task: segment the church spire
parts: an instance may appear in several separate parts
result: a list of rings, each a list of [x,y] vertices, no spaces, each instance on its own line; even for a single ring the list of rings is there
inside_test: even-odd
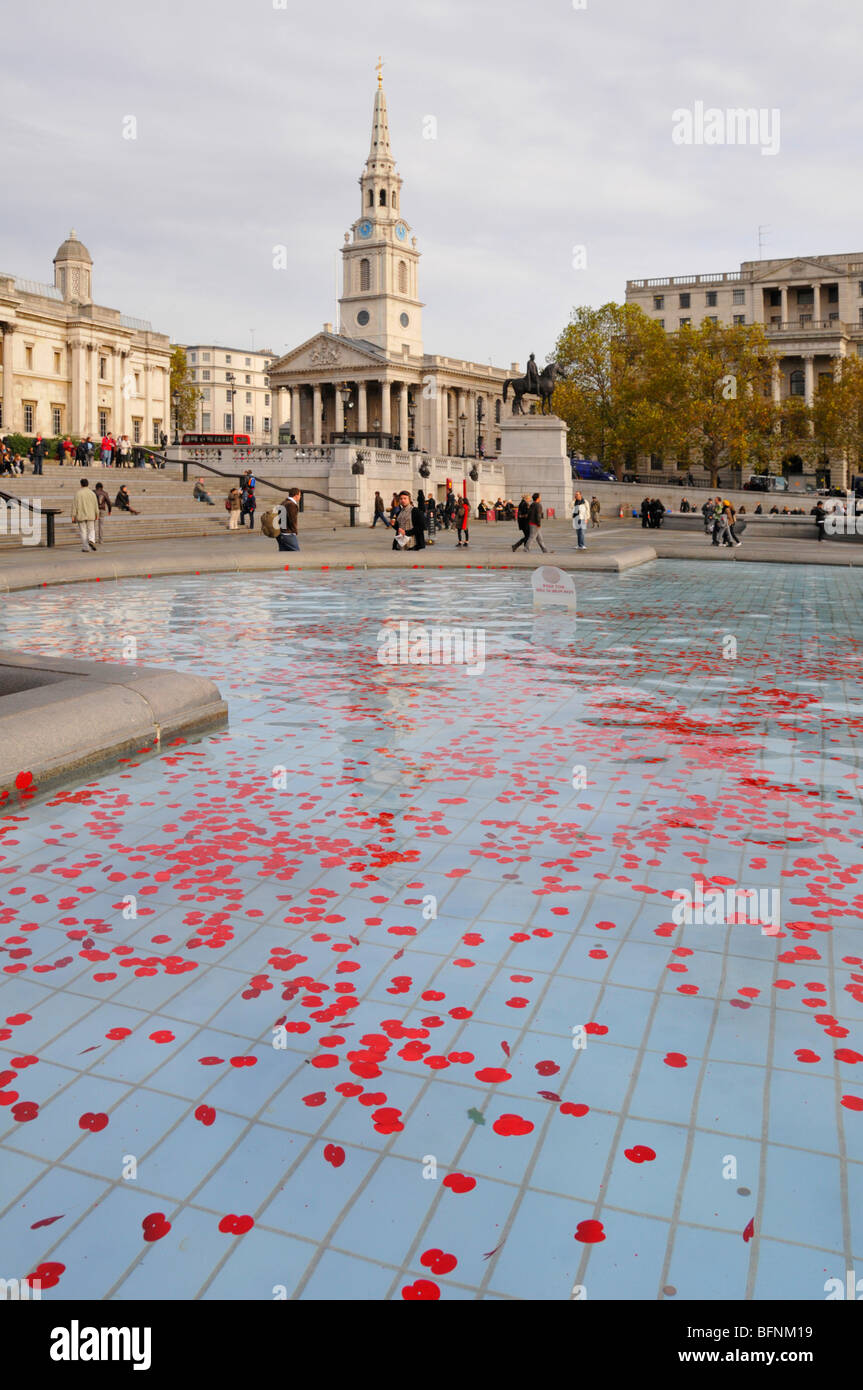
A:
[[[387,104],[382,82],[383,59],[379,59],[377,67],[378,83],[375,97],[370,148],[366,168],[369,174],[394,172],[395,164],[391,151]]]

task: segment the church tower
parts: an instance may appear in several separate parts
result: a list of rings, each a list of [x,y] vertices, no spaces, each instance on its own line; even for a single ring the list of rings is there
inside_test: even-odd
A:
[[[405,346],[413,356],[422,356],[422,305],[418,297],[418,264],[420,255],[409,225],[401,215],[401,185],[391,150],[386,101],[379,62],[369,157],[359,181],[361,190],[361,213],[346,236],[343,248],[343,283],[340,304],[340,331],[343,336],[364,339],[385,350],[391,357],[402,358]]]

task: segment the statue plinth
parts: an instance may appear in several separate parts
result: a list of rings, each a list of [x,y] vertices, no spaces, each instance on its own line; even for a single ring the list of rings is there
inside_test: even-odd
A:
[[[566,448],[566,424],[557,417],[537,414],[511,417],[502,420],[499,427],[501,441],[500,460],[505,466],[506,496],[517,501],[523,493],[541,492],[544,509],[554,508],[556,518],[570,520],[573,494],[571,468]]]

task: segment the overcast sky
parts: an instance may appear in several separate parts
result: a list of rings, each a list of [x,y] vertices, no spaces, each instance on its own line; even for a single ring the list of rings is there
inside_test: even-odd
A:
[[[4,58],[0,109],[1,271],[52,281],[54,251],[73,225],[94,257],[94,297],[185,342],[214,342],[288,350],[335,318],[336,264],[344,232],[360,212],[358,179],[368,153],[377,56],[382,52],[393,149],[404,182],[401,209],[418,240],[426,351],[507,365],[533,351],[544,361],[574,305],[624,299],[626,278],[729,270],[758,255],[757,228],[763,224],[765,257],[863,251],[861,0],[587,0],[583,10],[568,0],[321,0],[145,0],[54,0],[16,9],[6,0],[2,25]],[[746,107],[780,111],[780,152],[763,156],[758,145],[675,145],[671,113],[699,102],[718,109]],[[288,246],[288,269],[273,270],[273,246]],[[586,247],[587,268],[573,269],[574,247]],[[128,116],[137,121],[137,139],[122,138]],[[437,121],[437,139],[423,138],[429,115]]]

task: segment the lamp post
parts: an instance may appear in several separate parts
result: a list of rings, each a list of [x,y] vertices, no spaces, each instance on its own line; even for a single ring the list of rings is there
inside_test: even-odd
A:
[[[350,385],[346,382],[344,382],[337,388],[343,405],[343,411],[349,410],[352,406],[351,397],[352,393]],[[343,433],[346,429],[346,422],[343,415]]]
[[[466,428],[467,416],[466,412],[462,411],[459,416],[459,419],[461,426],[462,439],[461,444],[461,456],[465,458],[465,446]]]
[[[477,396],[477,452],[480,458],[484,457],[482,432],[484,413],[484,404],[482,396]]]
[[[410,449],[412,442],[415,451],[417,446],[415,435],[416,405],[409,398],[408,411],[409,426],[408,435],[408,448]]]
[[[226,372],[225,377],[226,382],[230,383],[228,390],[231,401],[231,434],[234,435],[238,432],[236,428],[235,409],[235,404],[236,390],[234,386],[235,376],[233,372]]]
[[[174,433],[173,446],[179,446],[179,416],[180,394],[179,390],[175,389],[172,394],[172,401],[174,409]]]

